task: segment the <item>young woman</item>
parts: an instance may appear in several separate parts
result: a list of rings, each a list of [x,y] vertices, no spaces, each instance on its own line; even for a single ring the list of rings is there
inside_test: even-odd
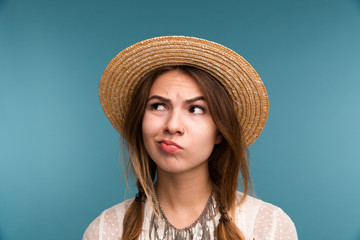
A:
[[[83,240],[106,239],[132,240],[137,239],[235,239],[239,240],[258,239],[297,239],[296,230],[292,221],[280,208],[250,196],[251,186],[247,158],[247,148],[260,134],[265,124],[268,113],[268,100],[265,88],[260,78],[248,62],[231,50],[221,45],[202,39],[179,36],[169,36],[145,40],[129,47],[121,52],[109,63],[101,79],[99,88],[100,100],[105,113],[111,122],[126,142],[130,165],[137,178],[138,194],[132,199],[127,200],[106,210],[90,224],[84,235]],[[237,191],[239,172],[242,180],[242,193]]]

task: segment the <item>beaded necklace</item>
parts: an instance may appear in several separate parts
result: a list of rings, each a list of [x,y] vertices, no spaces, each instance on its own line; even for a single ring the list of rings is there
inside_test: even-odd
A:
[[[216,203],[215,199],[211,193],[208,201],[203,211],[197,219],[192,224],[187,227],[180,229],[177,228],[170,223],[160,205],[159,199],[156,193],[156,196],[158,204],[162,219],[158,219],[154,213],[152,213],[150,224],[150,228],[149,235],[150,239],[159,240],[199,240],[212,239],[214,235],[214,230],[216,227],[216,223],[215,219],[216,213]]]

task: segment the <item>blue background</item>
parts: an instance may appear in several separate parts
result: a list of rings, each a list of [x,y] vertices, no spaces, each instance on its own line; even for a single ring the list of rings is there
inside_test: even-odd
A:
[[[31,239],[80,239],[88,224],[103,210],[133,195],[132,184],[125,197],[125,183],[122,172],[122,154],[119,150],[120,138],[103,113],[99,103],[97,89],[100,77],[110,59],[127,46],[147,38],[163,35],[187,35],[200,37],[220,43],[236,51],[251,63],[261,76],[267,88],[270,100],[270,115],[262,135],[251,147],[251,171],[255,192],[259,198],[282,207],[295,222],[300,239],[360,239],[360,76],[360,0],[290,0],[224,1],[204,0],[102,1],[84,0],[62,1],[36,0],[0,0],[0,240]]]

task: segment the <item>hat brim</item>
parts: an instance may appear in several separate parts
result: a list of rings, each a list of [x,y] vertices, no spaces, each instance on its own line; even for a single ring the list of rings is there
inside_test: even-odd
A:
[[[180,36],[165,36],[148,39],[137,43],[123,50],[112,59],[106,68],[101,78],[99,88],[100,103],[106,115],[116,130],[122,135],[124,123],[124,118],[134,93],[146,74],[157,68],[165,66],[186,65],[196,67],[210,73],[224,85],[234,102],[234,109],[241,127],[244,139],[247,146],[251,145],[261,133],[265,125],[268,114],[269,101],[265,87],[259,76],[251,65],[243,58],[235,52],[225,46],[206,40],[192,37]]]

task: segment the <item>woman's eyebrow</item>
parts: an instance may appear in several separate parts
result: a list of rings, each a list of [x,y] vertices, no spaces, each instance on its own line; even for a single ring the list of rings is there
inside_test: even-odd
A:
[[[147,99],[149,100],[146,101],[149,101],[153,99],[157,99],[164,102],[170,103],[171,101],[170,99],[162,97],[163,96],[155,95],[154,95]],[[190,99],[185,100],[184,102],[188,104],[193,102],[201,100],[205,101],[205,98],[202,96],[197,96],[199,97],[195,97]]]
[[[184,101],[186,102],[184,103],[188,103],[186,104],[201,100],[205,101],[205,98],[203,96],[200,96],[192,98]]]
[[[161,101],[170,103],[171,102],[170,99],[165,98],[161,96],[155,95],[151,96],[150,99],[149,97],[147,101],[149,101],[153,99],[157,99]]]

